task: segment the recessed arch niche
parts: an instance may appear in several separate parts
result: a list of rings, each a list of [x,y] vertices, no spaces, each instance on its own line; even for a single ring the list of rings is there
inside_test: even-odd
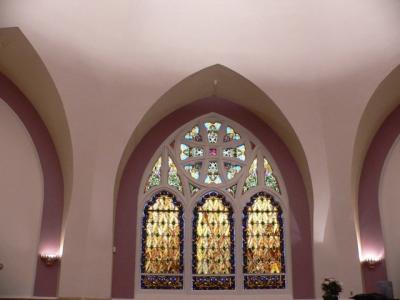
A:
[[[314,284],[312,242],[312,228],[311,219],[312,199],[308,197],[311,186],[307,163],[302,147],[292,127],[277,106],[259,89],[244,77],[221,65],[214,65],[188,77],[164,94],[146,114],[133,133],[122,156],[116,179],[115,192],[114,244],[117,248],[113,258],[112,291],[112,298],[132,298],[134,294],[135,247],[137,195],[143,173],[154,152],[169,135],[181,126],[195,118],[212,112],[222,115],[240,124],[255,135],[271,153],[280,169],[287,186],[290,205],[292,247],[293,297],[303,299],[314,298]]]

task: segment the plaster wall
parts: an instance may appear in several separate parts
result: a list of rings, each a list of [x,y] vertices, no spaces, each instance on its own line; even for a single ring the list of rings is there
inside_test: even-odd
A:
[[[4,269],[0,270],[0,296],[6,296],[31,297],[33,293],[42,210],[43,198],[43,177],[39,159],[35,147],[29,134],[18,117],[4,101],[0,99],[0,229],[0,262],[4,265]]]
[[[388,280],[392,281],[395,298],[400,297],[400,259],[399,255],[400,243],[400,221],[399,217],[400,205],[399,197],[400,193],[400,186],[398,182],[400,167],[400,144],[398,139],[391,150],[391,151],[386,159],[381,179],[379,195],[380,212],[385,245],[385,253],[386,267],[388,271]]]

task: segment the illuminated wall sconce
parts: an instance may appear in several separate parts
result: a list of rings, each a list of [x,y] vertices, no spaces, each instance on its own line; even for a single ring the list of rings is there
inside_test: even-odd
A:
[[[361,262],[365,265],[370,269],[374,269],[381,261],[383,259],[376,257],[367,257]]]
[[[42,261],[48,266],[52,266],[60,262],[61,258],[62,257],[58,254],[41,253],[39,256]]]

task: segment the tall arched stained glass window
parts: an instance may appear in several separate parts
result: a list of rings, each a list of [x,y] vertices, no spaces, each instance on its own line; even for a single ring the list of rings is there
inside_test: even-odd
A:
[[[174,195],[166,191],[162,191],[154,196],[146,205],[144,211],[142,233],[141,284],[142,288],[147,289],[183,289],[183,212],[182,205],[176,200]]]
[[[243,268],[244,276],[244,287],[247,289],[280,289],[285,288],[285,267],[284,252],[282,212],[280,207],[269,193],[261,192],[252,196],[250,200],[244,209],[243,230],[243,242],[244,264]]]
[[[272,289],[286,289],[287,283],[286,272],[288,268],[284,255],[284,231],[283,214],[278,202],[285,201],[285,188],[273,159],[264,146],[249,132],[238,124],[217,114],[210,114],[195,120],[180,128],[163,142],[153,157],[143,177],[141,189],[142,193],[143,221],[140,225],[142,233],[140,260],[141,281],[139,286],[143,289],[225,290]],[[243,224],[243,230],[235,234],[234,224]],[[183,237],[183,227],[192,233]],[[192,263],[184,267],[184,261]]]
[[[234,270],[234,241],[233,212],[230,205],[221,194],[213,191],[203,196],[194,209],[193,228],[193,261],[192,266],[193,270],[193,289],[198,290],[234,289],[235,285]]]

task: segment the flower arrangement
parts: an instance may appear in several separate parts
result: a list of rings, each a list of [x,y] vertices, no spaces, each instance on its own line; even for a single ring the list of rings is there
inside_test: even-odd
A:
[[[332,278],[327,278],[322,282],[321,287],[324,293],[323,297],[324,299],[329,300],[338,299],[338,295],[342,292],[342,284],[338,281]]]

